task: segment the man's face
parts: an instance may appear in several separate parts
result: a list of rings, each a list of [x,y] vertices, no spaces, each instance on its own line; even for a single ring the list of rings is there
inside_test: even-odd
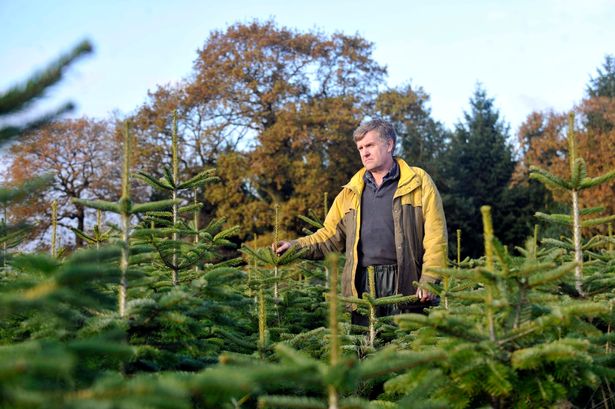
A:
[[[377,172],[387,170],[391,165],[392,161],[393,141],[389,139],[385,141],[379,137],[378,131],[373,130],[366,133],[362,139],[356,143],[361,157],[362,162],[368,172]]]

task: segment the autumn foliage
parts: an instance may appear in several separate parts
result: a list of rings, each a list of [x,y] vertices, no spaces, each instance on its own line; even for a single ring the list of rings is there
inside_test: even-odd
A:
[[[35,234],[43,231],[50,225],[51,201],[58,200],[59,209],[58,218],[60,225],[67,227],[72,225],[84,231],[85,223],[85,213],[83,208],[77,207],[70,203],[71,198],[115,197],[118,193],[117,182],[119,178],[119,159],[112,126],[108,121],[85,118],[81,119],[56,121],[25,135],[19,143],[11,146],[12,162],[8,170],[11,182],[18,185],[35,176],[50,173],[54,175],[53,182],[45,195],[33,197],[30,201],[11,207],[11,216],[17,220],[28,217],[37,220]]]
[[[579,118],[576,131],[578,155],[586,159],[588,176],[602,175],[615,168],[615,95],[600,95],[589,87],[587,96],[574,110]],[[569,172],[568,153],[568,145],[566,139],[567,125],[567,113],[533,112],[527,119],[520,129],[518,136],[523,153],[523,159],[518,164],[515,175],[515,180],[524,180],[529,165],[537,165],[548,169],[556,175],[562,177]],[[615,180],[592,189],[581,192],[581,200],[585,207],[605,206],[605,214],[615,214]],[[566,203],[569,199],[567,192],[553,190],[553,194],[556,200]],[[615,79],[615,70],[605,73]]]
[[[168,141],[170,112],[176,109],[180,116],[180,133],[187,160],[183,165],[191,173],[208,166],[216,166],[223,183],[210,188],[206,195],[211,207],[209,211],[228,218],[229,222],[241,224],[245,232],[261,234],[271,229],[272,204],[279,203],[284,230],[300,231],[297,215],[320,206],[324,192],[334,196],[347,178],[361,166],[350,134],[369,110],[369,106],[383,81],[385,70],[371,58],[372,45],[363,38],[336,33],[330,36],[317,32],[303,33],[269,23],[234,24],[224,31],[213,32],[198,53],[193,74],[189,79],[174,87],[159,87],[133,118],[144,149],[156,153],[150,145]],[[161,172],[158,163],[169,160],[163,157],[153,163],[152,173]]]

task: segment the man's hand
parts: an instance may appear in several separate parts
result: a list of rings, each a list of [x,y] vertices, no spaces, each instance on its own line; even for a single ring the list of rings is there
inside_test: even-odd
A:
[[[427,290],[422,288],[418,288],[416,292],[416,296],[417,296],[420,302],[430,302],[434,300],[435,300],[436,296]]]
[[[291,242],[285,241],[280,241],[272,244],[272,249],[278,256],[281,255],[291,247]]]

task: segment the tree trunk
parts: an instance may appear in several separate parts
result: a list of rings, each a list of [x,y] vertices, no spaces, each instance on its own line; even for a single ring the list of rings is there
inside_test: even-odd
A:
[[[583,258],[581,244],[581,233],[580,216],[578,194],[577,190],[572,190],[573,218],[573,237],[575,252],[575,261],[577,264],[575,268],[575,285],[576,289],[581,296],[584,296],[584,292],[582,288],[582,279],[583,281],[582,268]]]
[[[85,210],[83,206],[77,206],[77,229],[85,233]],[[75,234],[75,244],[77,249],[83,247],[83,240],[80,236]]]

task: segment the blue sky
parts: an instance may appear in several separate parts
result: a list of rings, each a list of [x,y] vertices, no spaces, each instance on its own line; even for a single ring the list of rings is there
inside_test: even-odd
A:
[[[179,81],[191,73],[193,60],[212,30],[222,30],[232,23],[272,18],[279,24],[301,30],[318,29],[328,34],[338,31],[359,35],[374,43],[374,59],[389,69],[388,84],[394,86],[410,82],[430,93],[433,116],[450,127],[461,119],[477,82],[481,82],[514,132],[532,110],[567,110],[582,98],[586,84],[603,62],[606,54],[615,54],[615,0],[554,0],[476,1],[448,0],[365,1],[361,0],[264,1],[112,0],[0,0],[0,90],[27,76],[84,38],[91,39],[96,53],[72,67],[66,80],[52,92],[44,106],[51,107],[69,99],[79,104],[72,116],[108,117],[114,110],[123,115],[130,113],[146,100],[147,92],[158,85]]]

